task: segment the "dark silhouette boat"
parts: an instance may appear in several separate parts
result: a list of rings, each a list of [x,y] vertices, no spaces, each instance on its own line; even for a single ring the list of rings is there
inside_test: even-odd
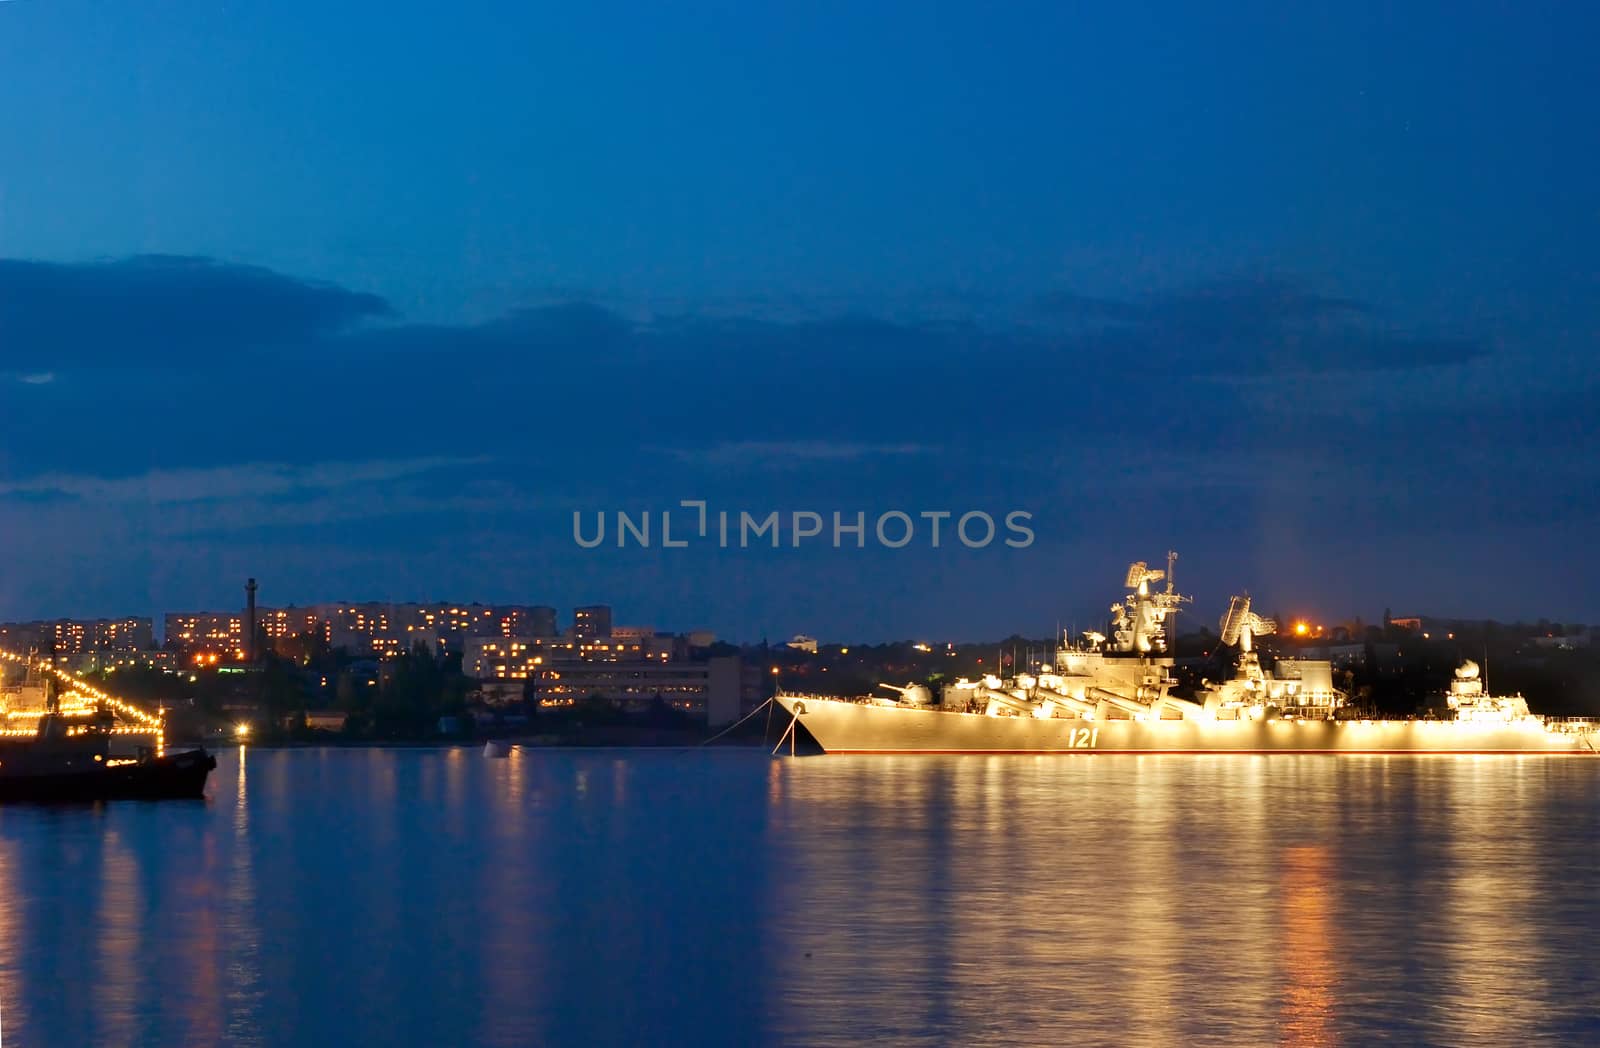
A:
[[[84,723],[52,712],[40,717],[37,731],[32,738],[11,736],[0,738],[0,802],[79,802],[124,799],[161,799],[202,798],[207,777],[217,761],[202,747],[167,753],[160,745],[139,747],[133,755],[115,756],[111,747],[114,737],[129,729],[119,729],[104,721]]]
[[[202,746],[167,752],[163,715],[139,708],[42,659],[0,650],[0,661],[23,667],[26,678],[20,685],[0,686],[0,802],[88,802],[121,799],[157,799],[202,798],[207,777],[217,762]]]

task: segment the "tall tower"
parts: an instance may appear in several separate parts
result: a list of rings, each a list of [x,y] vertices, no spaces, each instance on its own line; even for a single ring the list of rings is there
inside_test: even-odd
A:
[[[257,582],[255,578],[248,578],[245,586],[246,598],[245,651],[247,664],[254,664],[257,657],[256,645],[257,641],[257,625],[256,604]]]

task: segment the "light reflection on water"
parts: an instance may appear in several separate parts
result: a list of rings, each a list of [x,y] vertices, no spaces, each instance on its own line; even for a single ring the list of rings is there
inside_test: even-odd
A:
[[[753,752],[522,751],[491,761],[468,749],[225,752],[205,802],[0,809],[0,1002],[8,1045],[219,1044],[913,1043],[1018,1044],[1567,1044],[1600,1042],[1600,762],[1530,758],[1124,757],[837,757],[775,761]]]
[[[1360,1044],[1386,1037],[1400,1043],[1600,1043],[1600,970],[1594,928],[1600,921],[1600,763],[1543,759],[1222,757],[828,758],[772,765],[768,795],[782,798],[794,908],[776,915],[781,924],[779,1032],[806,1043],[846,1043],[873,1038],[938,1042],[1168,1044]]]

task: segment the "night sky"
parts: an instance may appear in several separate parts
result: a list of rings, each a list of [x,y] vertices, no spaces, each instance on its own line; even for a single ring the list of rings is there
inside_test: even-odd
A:
[[[805,4],[270,4],[20,0],[0,5],[0,620],[238,606],[247,574],[260,578],[262,602],[441,599],[615,605],[618,621],[755,639],[807,632],[828,640],[988,638],[1101,619],[1128,562],[1181,552],[1178,581],[1210,624],[1230,593],[1249,588],[1268,611],[1338,617],[1409,613],[1600,621],[1595,351],[1600,342],[1600,78],[1592,55],[1600,20],[1592,4]],[[668,509],[695,497],[731,511],[935,511],[1032,512],[1033,546],[881,549],[578,549],[571,514]]]

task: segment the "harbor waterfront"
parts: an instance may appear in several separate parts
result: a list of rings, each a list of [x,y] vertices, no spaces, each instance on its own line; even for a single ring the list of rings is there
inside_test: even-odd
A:
[[[1079,1048],[1600,1048],[1600,299],[1596,40],[1600,4],[781,4],[146,3],[0,2],[0,144],[0,484],[0,1048]]]
[[[1515,756],[1101,755],[1088,762],[1041,756],[882,756],[780,761],[753,747],[675,751],[512,749],[504,760],[460,748],[224,750],[202,801],[0,807],[0,1000],[8,1044],[285,1045],[317,1043],[1036,1044],[1578,1044],[1600,1039],[1600,969],[1592,934],[1600,915],[1600,761]]]

